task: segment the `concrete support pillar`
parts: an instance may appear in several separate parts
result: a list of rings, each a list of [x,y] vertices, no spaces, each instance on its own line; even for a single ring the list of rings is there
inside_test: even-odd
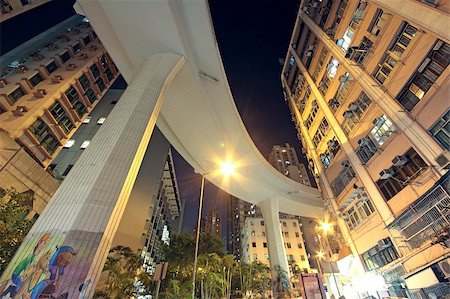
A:
[[[62,184],[41,216],[33,227],[3,274],[1,281],[8,281],[13,277],[11,284],[18,283],[12,274],[21,261],[29,261],[19,275],[23,281],[25,273],[38,273],[37,269],[43,265],[41,281],[33,285],[36,277],[27,282],[27,288],[32,290],[36,298],[43,294],[48,297],[81,298],[91,298],[128,200],[155,125],[167,88],[184,63],[184,57],[176,54],[159,54],[148,57],[135,71],[130,83],[120,100],[74,167]],[[37,263],[46,257],[50,262]]]
[[[314,81],[309,74],[307,70],[300,60],[294,49],[290,46],[290,51],[294,58],[301,72],[311,89],[321,110],[322,110],[328,122],[346,155],[353,168],[371,199],[381,217],[387,226],[394,218],[392,212],[382,196],[379,190],[364,165],[362,165],[346,135],[328,104],[321,93],[318,89]]]
[[[278,276],[277,271],[274,270],[274,267],[278,265],[286,272],[289,280],[290,274],[289,267],[288,263],[280,224],[279,213],[279,203],[277,198],[274,198],[263,201],[259,206],[261,210],[265,224],[270,266],[272,271],[272,282],[277,281]]]
[[[386,115],[414,146],[416,150],[427,163],[430,166],[437,166],[436,160],[444,151],[440,146],[422,126],[414,120],[410,113],[394,100],[394,98],[385,91],[384,86],[380,85],[373,77],[360,67],[352,64],[350,60],[345,58],[345,54],[341,48],[336,45],[335,41],[331,40],[329,36],[304,13],[300,11],[298,16],[317,37],[330,52],[335,59],[346,69],[362,88],[369,98],[375,102],[384,112]],[[441,174],[446,173],[444,169],[435,168]],[[291,54],[295,52],[291,45]],[[333,127],[333,124],[329,124]]]

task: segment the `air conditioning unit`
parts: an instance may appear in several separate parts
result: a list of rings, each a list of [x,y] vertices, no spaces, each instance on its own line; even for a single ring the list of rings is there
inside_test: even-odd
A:
[[[394,166],[402,166],[406,164],[409,160],[409,157],[407,155],[404,155],[400,156],[396,156],[392,161],[392,162]]]
[[[314,108],[318,107],[317,101],[314,100],[312,103],[312,107]]]
[[[342,83],[345,83],[349,78],[349,76],[347,75],[342,75],[339,77],[339,81]]]
[[[354,103],[351,103],[348,107],[349,110],[355,112],[357,111],[359,106],[357,105],[359,104],[352,102]]]
[[[307,49],[307,51],[311,51],[314,50],[314,45],[309,45]]]
[[[333,148],[337,146],[337,141],[333,140],[329,140],[327,144],[329,148]]]
[[[385,169],[380,172],[380,178],[384,180],[390,178],[394,175],[395,175],[395,171],[393,169],[389,168],[390,169]]]
[[[333,106],[339,104],[339,103],[335,98],[331,98],[333,99],[330,99],[328,103],[330,105],[328,106]]]
[[[346,119],[350,119],[353,115],[353,112],[349,110],[348,110],[343,113],[343,117]]]
[[[380,247],[384,247],[385,246],[387,242],[386,239],[380,239],[382,240],[378,240],[377,245]]]
[[[445,278],[450,278],[450,258],[448,258],[438,263],[439,268],[440,268],[443,273]]]
[[[306,56],[307,57],[308,57],[312,56],[313,52],[311,51],[307,51]]]
[[[341,162],[341,166],[344,168],[346,168],[350,167],[350,162],[347,160],[345,160]]]
[[[363,137],[365,138],[360,138],[362,139],[358,140],[358,145],[363,146],[368,145],[370,143],[370,139],[367,137]]]
[[[426,58],[422,63],[418,69],[417,71],[420,73],[422,73],[426,66],[430,63],[431,59],[430,58]]]
[[[382,124],[386,121],[385,120],[381,115],[380,117],[376,117],[373,121],[373,123],[372,121],[373,125],[378,126],[378,127],[382,125],[384,125]]]

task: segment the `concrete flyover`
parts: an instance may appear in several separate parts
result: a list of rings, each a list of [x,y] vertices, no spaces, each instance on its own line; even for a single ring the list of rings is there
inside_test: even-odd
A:
[[[13,272],[20,263],[31,256],[40,257],[45,248],[52,252],[50,278],[37,284],[34,291],[59,296],[67,294],[68,298],[88,298],[92,296],[135,180],[155,124],[180,154],[200,173],[223,190],[246,201],[260,205],[266,222],[270,262],[289,271],[277,211],[309,217],[322,217],[322,200],[318,190],[292,181],[275,170],[258,151],[247,132],[235,106],[223,67],[214,32],[207,2],[203,0],[182,1],[162,0],[133,0],[127,1],[105,0],[78,0],[75,5],[77,12],[88,17],[93,27],[129,85],[110,115],[61,186],[26,238],[2,277],[1,282],[13,277]],[[215,172],[219,164],[229,159],[236,165],[236,174],[225,178]]]

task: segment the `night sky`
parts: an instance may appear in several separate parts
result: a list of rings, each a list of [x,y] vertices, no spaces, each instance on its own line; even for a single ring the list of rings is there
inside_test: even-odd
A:
[[[288,107],[284,101],[280,80],[281,66],[278,59],[285,57],[300,0],[245,1],[209,0],[215,30],[225,69],[236,104],[247,130],[261,153],[267,158],[273,145],[280,145],[290,142],[300,154],[300,144],[296,137],[296,132],[290,116]],[[72,6],[75,0],[55,0],[3,23],[0,27],[1,42],[0,53],[3,54],[52,26],[75,14]],[[179,155],[174,152],[178,182],[182,198],[186,199],[186,211],[184,222],[186,229],[192,230],[196,222],[200,184],[200,179]],[[226,232],[226,205],[227,195],[207,182],[205,195],[204,216],[209,210],[216,209],[221,210],[224,227],[222,231]]]

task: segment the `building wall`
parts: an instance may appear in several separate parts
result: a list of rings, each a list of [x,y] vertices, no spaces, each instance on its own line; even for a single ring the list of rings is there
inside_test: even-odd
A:
[[[445,21],[449,17],[442,5],[435,7],[419,1],[403,1],[401,10],[393,1],[312,1],[302,1],[281,78],[293,118],[309,160],[309,165],[323,194],[334,222],[339,224],[341,244],[348,244],[367,272],[376,271],[386,276],[399,266],[404,268],[394,276],[399,281],[425,267],[436,264],[448,254],[448,249],[431,244],[433,236],[450,225],[438,203],[450,199],[443,181],[448,168],[449,154],[449,128],[440,127],[448,120],[449,71],[448,64],[450,53],[448,36],[439,35],[436,23],[423,26],[425,12],[439,15]],[[372,252],[389,252],[390,257],[374,266],[368,258]],[[433,217],[418,203],[426,201],[437,216]],[[415,13],[417,5],[424,14]],[[413,209],[418,211],[415,218],[411,216]],[[424,249],[429,255],[422,255]]]
[[[22,13],[37,7],[52,0],[32,0],[34,1],[28,0],[3,0],[0,4],[0,23],[14,17]]]
[[[1,76],[0,81],[0,129],[1,133],[0,152],[2,163],[0,179],[0,188],[7,189],[12,187],[21,192],[31,190],[34,194],[33,210],[28,217],[41,213],[57,189],[63,176],[53,174],[49,165],[53,163],[57,155],[101,99],[118,75],[116,68],[88,23],[84,22],[82,17],[74,16],[42,33],[13,50],[0,57]],[[29,129],[39,118],[46,129],[41,132],[41,138],[49,137],[52,141],[52,151],[47,150],[40,139]],[[81,104],[85,107],[81,116],[77,113],[65,93],[71,86],[75,90]],[[50,110],[56,103],[60,104],[59,116],[67,118],[70,129],[66,132],[60,124],[61,119],[57,120]],[[97,99],[92,102],[88,99],[79,81],[81,76],[86,76],[89,82],[89,89]],[[100,79],[95,84],[92,72],[94,64],[98,69],[104,88],[103,92],[99,90]],[[12,97],[12,93],[20,88],[24,94]],[[46,1],[32,1],[31,7]],[[68,56],[64,63],[61,58],[65,52]],[[108,75],[105,74],[108,68]]]

